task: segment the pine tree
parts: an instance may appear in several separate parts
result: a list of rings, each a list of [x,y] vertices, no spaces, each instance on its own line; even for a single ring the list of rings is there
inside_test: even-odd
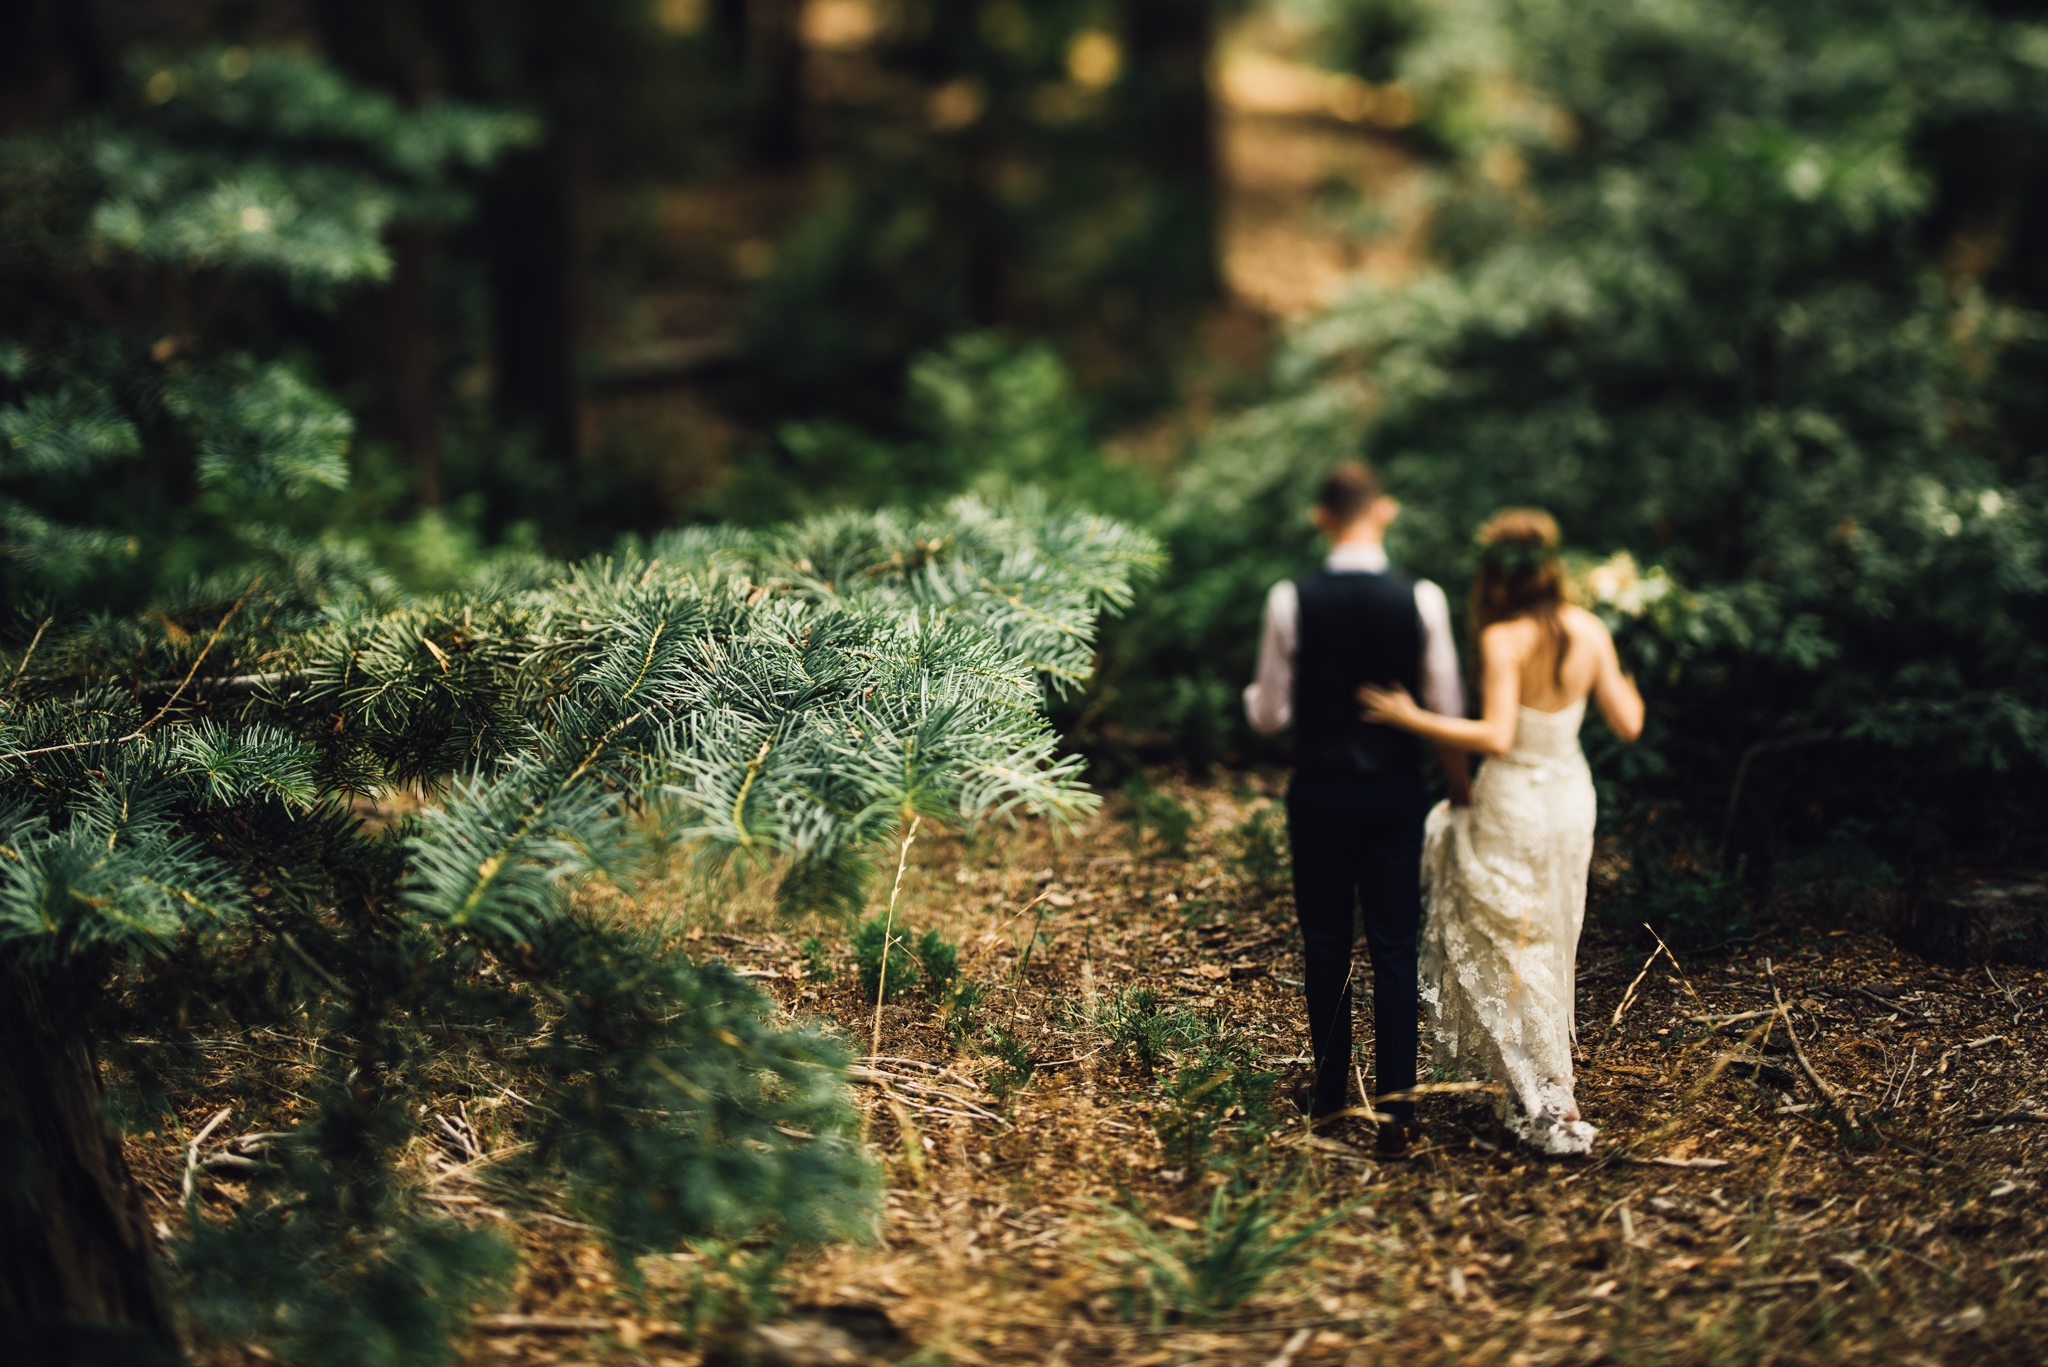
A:
[[[135,60],[124,110],[40,135],[11,138],[0,152],[0,298],[6,301],[0,356],[0,582],[15,601],[89,580],[152,578],[171,524],[192,531],[191,543],[275,540],[248,512],[347,483],[353,417],[296,362],[279,355],[281,323],[392,275],[388,236],[396,227],[454,222],[470,209],[467,176],[534,134],[531,119],[446,101],[408,110],[301,54],[221,47],[183,61]]]
[[[1070,819],[1094,804],[1044,719],[1045,693],[1086,679],[1097,613],[1121,604],[1155,555],[1147,539],[1101,519],[960,503],[932,516],[839,515],[769,532],[693,531],[580,567],[536,566],[439,599],[382,601],[257,582],[162,609],[177,638],[149,623],[87,622],[15,653],[0,736],[0,939],[9,1006],[0,1084],[10,1117],[69,1116],[61,1132],[14,1126],[11,1175],[30,1195],[5,1209],[11,1308],[123,1323],[162,1342],[169,1317],[140,1289],[130,1304],[64,1269],[118,1270],[143,1289],[135,1206],[111,1157],[87,1186],[127,1239],[48,1219],[75,1208],[48,1178],[113,1150],[98,1125],[93,1057],[116,1065],[146,1111],[209,1039],[280,1028],[321,1041],[325,1075],[299,1088],[313,1109],[273,1142],[233,1223],[191,1222],[176,1248],[177,1299],[198,1328],[270,1342],[299,1362],[434,1361],[461,1312],[504,1273],[506,1247],[425,1211],[396,1164],[420,1122],[414,1095],[434,1060],[518,1093],[525,1150],[509,1180],[550,1187],[626,1256],[754,1231],[797,1243],[858,1230],[873,1185],[840,1084],[841,1046],[811,1027],[779,1028],[748,984],[648,929],[589,911],[584,888],[627,896],[659,847],[681,843],[705,860],[779,864],[793,908],[857,902],[866,852],[915,816],[964,826],[1023,811]],[[424,782],[436,795],[424,812],[381,835],[365,835],[343,796]]]
[[[669,852],[775,874],[793,911],[857,904],[873,846],[916,817],[965,825],[1028,812],[1069,819],[1093,803],[1045,719],[1046,698],[1088,677],[1095,624],[1157,560],[1149,539],[1100,518],[961,502],[932,515],[845,515],[759,533],[695,530],[579,566],[511,561],[448,596],[412,598],[346,544],[294,537],[253,514],[346,480],[352,420],[340,405],[266,345],[280,309],[319,307],[390,272],[386,228],[462,212],[461,173],[532,133],[521,119],[442,103],[407,111],[305,57],[229,50],[135,68],[133,113],[6,148],[3,272],[18,334],[0,350],[0,519],[12,616],[0,633],[0,1323],[24,1362],[170,1361],[179,1328],[262,1341],[303,1363],[436,1362],[464,1313],[508,1271],[508,1244],[446,1219],[409,1184],[402,1161],[430,1074],[450,1066],[518,1094],[521,1149],[500,1171],[513,1217],[552,1193],[629,1259],[689,1238],[760,1235],[784,1246],[860,1229],[874,1185],[840,1083],[841,1046],[814,1028],[777,1026],[757,990],[648,925],[593,909],[631,894]],[[224,1225],[190,1214],[161,1260],[109,1118],[162,1115],[212,1045],[266,1035],[305,1039],[312,1072],[243,1163],[249,1194]],[[240,548],[149,594],[143,615],[66,605],[65,588],[138,551],[136,536],[200,490],[183,517]],[[419,815],[368,831],[350,801],[404,787],[431,794]]]

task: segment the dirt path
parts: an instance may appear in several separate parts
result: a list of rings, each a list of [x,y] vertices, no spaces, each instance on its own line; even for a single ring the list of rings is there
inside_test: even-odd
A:
[[[1939,969],[1902,955],[1875,929],[1798,931],[1674,966],[1623,932],[1595,930],[1581,955],[1581,1105],[1603,1132],[1592,1160],[1541,1161],[1504,1144],[1484,1095],[1433,1095],[1422,1102],[1423,1144],[1408,1159],[1379,1161],[1363,1123],[1327,1139],[1305,1135],[1281,1088],[1201,1093],[1201,1070],[1287,1077],[1303,1063],[1290,904],[1232,869],[1231,836],[1267,798],[1249,790],[1177,789],[1200,818],[1185,858],[1131,857],[1127,826],[1106,817],[1062,841],[1034,822],[1016,836],[919,839],[898,914],[913,932],[935,927],[961,943],[964,973],[987,993],[971,1025],[949,1031],[942,1011],[915,996],[884,1008],[882,1046],[854,1088],[888,1190],[875,1241],[797,1261],[777,1359],[988,1363],[1749,1362],[2032,1360],[2048,1281],[2040,1204],[2044,972]],[[599,1251],[558,1228],[528,1227],[536,1258],[514,1310],[556,1330],[482,1335],[468,1361],[697,1363],[681,1325],[706,1269],[698,1258],[648,1260],[651,1300],[637,1301],[608,1280]],[[843,935],[830,937],[830,982],[821,981],[796,932],[731,902],[715,922],[694,919],[695,942],[755,974],[789,1011],[828,1016],[865,1054],[873,1004],[859,992]],[[1168,1283],[1189,1270],[1198,1289],[1252,1264],[1273,1235],[1249,1239],[1234,1270],[1226,1247],[1263,1199],[1281,1231],[1346,1211],[1235,1305],[1213,1297],[1207,1324]],[[1823,1100],[1771,1013],[1774,979],[1810,1065],[1839,1103]],[[1369,1053],[1370,1011],[1360,1004],[1360,1041]]]

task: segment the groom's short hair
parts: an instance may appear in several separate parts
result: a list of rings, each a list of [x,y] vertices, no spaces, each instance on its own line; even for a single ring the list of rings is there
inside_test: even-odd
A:
[[[1317,503],[1338,527],[1349,524],[1381,497],[1383,490],[1378,476],[1371,466],[1360,460],[1345,460],[1333,466],[1326,475],[1318,492]]]

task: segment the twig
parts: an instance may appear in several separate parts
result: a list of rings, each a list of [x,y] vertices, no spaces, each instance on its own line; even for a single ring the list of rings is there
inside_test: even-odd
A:
[[[1725,810],[1721,838],[1715,854],[1715,864],[1724,865],[1731,840],[1743,786],[1753,761],[1762,755],[1829,741],[1835,738],[1832,729],[1755,743],[1746,749],[1739,762],[1731,786]]]
[[[110,742],[117,745],[140,739],[174,706],[227,625],[261,581],[259,575],[245,590],[220,621],[183,681],[159,710],[147,721],[133,731]],[[85,748],[109,742],[89,740],[54,745],[28,750],[9,752],[0,759],[13,760]]]
[[[1687,1017],[1688,1021],[1706,1024],[1716,1029],[1776,1015],[1775,1010],[1756,1010],[1724,1016],[1698,1015]]]
[[[1010,1032],[1014,1035],[1017,1019],[1021,1011],[1021,984],[1035,950],[1036,944],[1049,908],[1050,884],[1047,889],[1040,892],[1012,921],[1020,919],[1024,912],[1036,905],[1038,912],[1031,934],[1019,957],[1019,962],[1013,971],[1011,987],[1013,1006],[1009,1027]]]
[[[926,1094],[969,1109],[978,1118],[1001,1124],[1001,1118],[980,1107],[976,1103],[940,1089],[882,1072],[851,1066],[846,1072],[850,1079],[888,1090],[891,1085],[904,1089],[913,1094]],[[950,1114],[964,1114],[959,1111]]]
[[[921,821],[921,814],[911,818],[899,855],[899,863],[890,898],[882,945],[872,1034],[871,1053],[879,1054],[882,1013],[883,1004],[886,999],[886,982],[887,968],[893,943],[893,919],[907,864],[907,855]]]
[[[304,672],[279,672],[275,673],[234,676],[219,676],[202,679],[173,680],[169,679],[142,681],[133,686],[137,696],[152,696],[177,689],[187,684],[194,686],[196,692],[214,694],[247,694],[289,683],[303,683],[307,677]]]
[[[351,991],[333,974],[318,962],[301,946],[290,932],[279,932],[279,940],[314,973],[336,992],[345,996],[352,995]]]
[[[48,617],[40,625],[8,686],[8,692],[12,693],[19,685],[27,666],[46,630],[54,622],[54,617]]]
[[[1596,1056],[1603,1050],[1622,1020],[1624,1014],[1633,1001],[1638,987],[1647,976],[1659,954],[1669,953],[1660,939],[1658,946],[1646,960],[1642,969],[1626,990],[1601,1041],[1593,1050]]]
[[[124,742],[140,738],[176,704],[226,627],[261,582],[261,575],[253,579],[219,622],[182,682],[161,707],[148,721],[128,735],[119,739]]]
[[[1794,1056],[1822,1098],[1834,1108],[1852,1129],[1860,1128],[1852,1103],[1845,1102],[1839,1092],[1819,1076],[1804,1051],[1778,988],[1771,959],[1765,956],[1763,964],[1779,1017],[1783,1019]]]
[[[1309,1328],[1302,1328],[1295,1331],[1286,1342],[1279,1353],[1267,1362],[1266,1367],[1292,1367],[1295,1357],[1313,1338],[1315,1331]]]
[[[194,1199],[196,1170],[199,1164],[199,1150],[204,1143],[232,1112],[232,1106],[225,1106],[216,1113],[189,1142],[183,1180],[183,1199],[188,1209]]]
[[[501,1334],[534,1333],[608,1333],[616,1330],[618,1321],[595,1317],[549,1316],[511,1314],[481,1316],[474,1322],[477,1329],[484,1333]]]
[[[1652,935],[1679,977],[1681,983],[1696,1002],[1703,1006],[1705,1002],[1686,976],[1675,955],[1649,924],[1644,923],[1644,929]]]
[[[2023,1013],[2014,993],[2007,987],[1997,980],[1989,965],[1985,964],[1984,969],[1988,978],[1996,989],[2002,993],[2013,1010],[2013,1020],[2015,1025],[2019,1024]]]
[[[1980,1126],[1998,1124],[2031,1123],[2036,1124],[2048,1124],[2048,1112],[2029,1110],[1977,1113],[1969,1115],[1967,1119],[1970,1124]]]

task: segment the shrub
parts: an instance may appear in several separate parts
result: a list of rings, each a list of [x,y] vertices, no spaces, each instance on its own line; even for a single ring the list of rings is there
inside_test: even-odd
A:
[[[927,929],[916,941],[915,953],[927,997],[936,1005],[944,1005],[951,999],[958,977],[958,947],[935,930]]]
[[[1232,849],[1231,866],[1255,892],[1269,897],[1284,891],[1291,885],[1291,864],[1285,820],[1272,805],[1262,803],[1229,831],[1228,842]]]
[[[908,943],[908,934],[899,927],[892,932],[887,926],[885,915],[878,914],[860,922],[851,940],[862,991],[871,1000],[882,992],[890,1002],[898,999],[919,985],[921,976]],[[884,972],[886,940],[886,975]]]
[[[1185,856],[1189,839],[1196,821],[1196,814],[1168,794],[1155,789],[1141,773],[1129,781],[1122,790],[1127,800],[1131,830],[1130,843],[1134,854],[1145,853],[1148,832],[1156,846],[1156,854],[1177,859]]]
[[[805,960],[806,977],[825,986],[832,983],[836,975],[831,959],[823,944],[816,935],[809,935],[801,942],[799,949]]]
[[[1114,1212],[1135,1246],[1137,1268],[1144,1274],[1126,1279],[1124,1298],[1128,1311],[1160,1324],[1170,1321],[1194,1325],[1210,1323],[1242,1305],[1274,1275],[1307,1257],[1313,1240],[1357,1209],[1356,1205],[1339,1208],[1288,1233],[1281,1233],[1284,1218],[1278,1196],[1268,1193],[1233,1196],[1219,1186],[1197,1230],[1161,1235],[1126,1210]]]

